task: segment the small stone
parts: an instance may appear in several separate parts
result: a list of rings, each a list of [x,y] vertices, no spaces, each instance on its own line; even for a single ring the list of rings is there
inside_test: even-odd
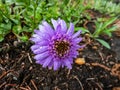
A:
[[[93,46],[92,49],[97,50],[99,48],[97,46]]]
[[[18,45],[18,41],[14,41],[13,44],[15,47]]]
[[[85,64],[85,58],[77,58],[75,61],[75,63],[81,65]]]

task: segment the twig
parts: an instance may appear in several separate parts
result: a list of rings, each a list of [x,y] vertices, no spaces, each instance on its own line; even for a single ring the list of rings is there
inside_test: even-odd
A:
[[[4,71],[6,69],[4,68],[3,68],[1,64],[0,64],[0,69]],[[1,63],[2,59],[0,57],[0,63]]]
[[[18,63],[21,61],[24,56],[22,55],[17,62]]]
[[[110,55],[106,57],[106,61],[107,60],[113,56],[111,55]]]
[[[0,87],[0,88],[4,86],[6,83],[7,82],[5,82],[1,84]]]
[[[99,50],[98,52],[102,60],[104,60],[103,55]]]
[[[8,70],[8,71],[3,73],[0,77],[0,79],[1,79],[6,75],[11,72],[13,72],[13,70]]]
[[[28,86],[30,85],[25,86],[29,89],[27,90],[33,90]]]
[[[100,88],[98,89],[103,90],[101,86],[100,87],[99,83],[96,83],[96,85]]]
[[[28,58],[31,64],[32,63],[33,63],[31,58],[28,52],[27,54]]]
[[[83,86],[81,82],[78,78],[79,77],[75,76],[74,77],[79,83],[81,87],[81,90],[85,90],[83,88]]]
[[[19,88],[22,90],[29,90],[29,89],[22,87]]]
[[[69,69],[67,74],[67,78],[69,75],[71,70]]]
[[[36,86],[36,85],[32,79],[31,81],[32,85],[34,86],[35,90],[38,90]]]
[[[86,80],[88,81],[89,80],[95,80],[95,78],[87,78]]]
[[[12,86],[12,87],[17,85],[15,84],[8,84],[5,86]]]
[[[28,74],[23,80],[23,81],[20,86],[22,86],[26,81],[26,79],[31,75]]]
[[[120,64],[116,64],[112,67],[111,72],[111,74],[114,76],[118,76],[120,80],[120,71],[119,67],[120,69]]]
[[[118,76],[119,80],[120,78],[120,73],[119,75],[120,71],[118,70],[120,66],[120,64],[115,64],[112,68],[112,69],[104,65],[97,63],[91,63],[92,66],[98,66],[105,69],[106,70],[110,71],[112,73],[110,74],[114,76]]]
[[[91,63],[92,66],[98,66],[105,69],[109,71],[111,71],[111,69],[104,65],[97,63]]]
[[[85,80],[89,81],[88,80],[94,81],[96,79],[94,78],[88,78]],[[100,87],[99,83],[94,83],[100,88],[98,89],[103,90],[101,86]]]

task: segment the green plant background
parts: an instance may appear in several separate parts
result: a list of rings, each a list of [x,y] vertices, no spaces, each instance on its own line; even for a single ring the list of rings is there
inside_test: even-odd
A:
[[[60,18],[66,21],[67,23],[72,22],[76,25],[75,31],[82,29],[84,33],[85,33],[89,32],[90,31],[83,28],[85,27],[78,26],[84,23],[84,18],[85,16],[85,20],[91,20],[91,16],[87,13],[86,14],[86,10],[96,10],[106,15],[107,14],[108,14],[113,18],[117,17],[120,13],[119,7],[120,9],[120,4],[117,4],[112,1],[114,0],[0,0],[0,42],[2,42],[7,34],[11,32],[16,35],[16,37],[22,41],[27,42],[32,34],[34,30],[34,29],[38,28],[38,25],[44,20],[48,21],[50,23],[51,18],[56,19]],[[108,24],[105,28],[102,28],[102,33],[97,33],[98,38],[100,34],[104,33],[111,35],[111,33],[112,31],[107,30],[107,28]],[[96,20],[97,26],[98,26],[105,22]],[[97,34],[93,33],[95,34],[90,36],[94,36]],[[25,33],[29,33],[30,35],[30,36],[27,34]],[[110,24],[113,22],[109,23]],[[105,31],[106,29],[106,33]]]

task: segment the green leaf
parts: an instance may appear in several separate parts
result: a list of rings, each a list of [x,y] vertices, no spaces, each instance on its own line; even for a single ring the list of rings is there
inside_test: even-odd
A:
[[[96,29],[94,33],[93,32],[93,37],[98,37],[101,33],[103,29],[102,26],[103,28],[103,23],[99,23],[97,22],[95,23],[96,25]]]
[[[12,23],[11,25],[10,21],[8,24],[1,23],[0,26],[0,28],[2,28],[6,31],[7,30],[11,30]]]
[[[112,32],[116,30],[117,30],[117,26],[112,26],[114,27],[110,27],[107,31]]]
[[[20,34],[22,31],[22,27],[19,25],[15,26],[13,26],[13,32],[16,34]]]
[[[76,27],[75,30],[76,31],[82,30],[83,35],[85,33],[90,33],[89,30],[86,29],[82,27]]]
[[[110,38],[112,36],[112,32],[118,29],[116,28],[118,27],[114,26],[112,27],[111,27],[107,29],[106,29],[101,33],[103,33],[109,36]]]
[[[112,37],[112,33],[110,31],[106,30],[102,33],[104,33],[110,37]]]
[[[4,39],[4,38],[1,34],[0,36],[0,41],[1,43]]]
[[[105,41],[101,39],[95,39],[98,41],[104,46],[109,49],[111,48],[109,44]]]
[[[26,36],[23,36],[19,37],[20,39],[21,40],[24,42],[28,41],[28,37]]]
[[[105,25],[104,23],[103,28],[105,28],[109,25],[113,23],[117,18],[117,17],[109,19],[106,23],[105,21]]]

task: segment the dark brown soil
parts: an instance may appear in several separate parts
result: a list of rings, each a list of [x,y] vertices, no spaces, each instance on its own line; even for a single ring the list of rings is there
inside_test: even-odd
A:
[[[29,42],[25,43],[19,42],[15,36],[11,33],[6,36],[6,37],[4,41],[0,43],[0,90],[115,90],[112,88],[116,87],[120,87],[120,47],[119,49],[120,43],[120,38],[113,35],[113,38],[103,38],[110,43],[112,47],[110,51],[98,43],[97,42],[93,42],[89,44],[82,50],[80,50],[80,55],[77,57],[84,58],[86,62],[84,65],[73,64],[73,69],[71,70],[65,69],[67,68],[62,68],[57,71],[49,70],[46,68],[42,68],[41,65],[36,64],[34,58],[33,60],[33,56],[34,56],[30,50],[30,46],[33,45]],[[84,44],[87,39],[84,39]]]

